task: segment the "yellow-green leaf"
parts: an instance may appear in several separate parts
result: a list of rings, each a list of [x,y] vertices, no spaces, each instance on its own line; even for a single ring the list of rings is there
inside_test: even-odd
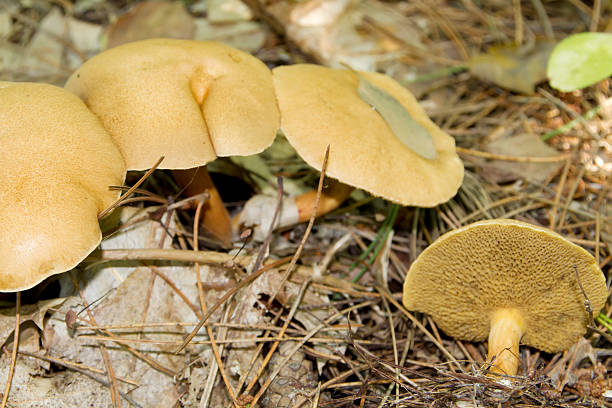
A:
[[[433,143],[433,139],[427,130],[418,123],[414,119],[410,114],[394,97],[385,91],[375,86],[360,75],[359,78],[358,93],[361,99],[370,105],[380,114],[397,138],[405,145],[421,157],[432,160],[437,159],[437,153]]]

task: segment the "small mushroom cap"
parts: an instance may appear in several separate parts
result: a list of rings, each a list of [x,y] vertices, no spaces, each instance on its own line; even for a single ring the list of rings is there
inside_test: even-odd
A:
[[[437,159],[427,160],[413,152],[396,137],[382,117],[367,103],[361,99],[357,91],[359,80],[357,73],[346,70],[337,70],[309,64],[276,67],[273,71],[274,82],[281,114],[281,127],[284,133],[297,152],[309,165],[320,170],[327,145],[331,146],[326,174],[343,182],[402,205],[433,206],[446,201],[456,194],[463,177],[463,165],[456,153],[454,139],[445,133],[431,121],[410,92],[388,76],[376,73],[359,72],[373,85],[391,94],[432,137],[437,153]]]
[[[159,168],[184,169],[204,165],[219,156],[248,155],[260,152],[272,143],[279,125],[279,117],[270,70],[259,60],[244,52],[216,42],[167,39],[152,39],[125,44],[106,51],[92,58],[80,67],[68,80],[65,87],[83,99],[88,107],[97,115],[116,142],[125,159],[129,170],[143,170],[151,167],[162,155],[166,157]]]
[[[502,219],[477,222],[450,232],[442,236],[421,253],[408,272],[404,286],[403,301],[407,309],[419,311],[431,315],[440,328],[455,338],[473,341],[481,341],[487,338],[490,328],[490,317],[495,310],[506,308],[520,310],[525,322],[525,332],[521,342],[551,353],[568,348],[584,334],[589,319],[584,304],[585,299],[579,285],[573,265],[577,267],[581,283],[596,314],[604,305],[608,294],[604,277],[595,260],[586,250],[570,242],[551,230],[519,221]]]
[[[45,84],[0,82],[0,143],[4,150],[0,157],[0,223],[2,230],[0,237],[0,292],[18,291],[32,287],[47,277],[73,268],[99,244],[101,236],[97,215],[118,198],[119,192],[109,190],[109,185],[122,185],[125,174],[125,165],[119,151],[99,121],[79,98],[61,88]]]

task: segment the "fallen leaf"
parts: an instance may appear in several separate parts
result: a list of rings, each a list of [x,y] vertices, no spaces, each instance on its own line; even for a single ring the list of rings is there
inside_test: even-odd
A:
[[[561,41],[553,50],[548,63],[547,75],[553,88],[566,92],[584,88],[612,75],[612,33],[586,32],[572,35]]]
[[[210,22],[215,23],[231,23],[250,20],[252,17],[252,13],[248,6],[239,0],[207,0],[207,17]]]
[[[28,321],[32,321],[41,330],[43,330],[43,320],[48,310],[62,304],[65,299],[59,298],[39,301],[35,304],[27,304],[21,306],[21,311],[20,323],[22,324]],[[15,308],[0,309],[0,344],[4,343],[13,332],[15,327]]]
[[[385,91],[375,86],[361,76],[359,76],[358,94],[361,98],[375,109],[382,117],[398,139],[414,152],[426,159],[433,160],[437,158],[437,153],[431,135],[419,123],[414,120],[410,114],[395,98]]]
[[[195,27],[194,40],[205,40],[221,42],[229,46],[240,49],[246,52],[253,53],[259,50],[265,43],[267,32],[265,28],[262,24],[251,21],[240,21],[230,24],[214,24],[204,18],[198,18],[194,20]]]
[[[492,160],[482,167],[486,169],[482,175],[491,182],[498,183],[504,183],[513,181],[522,178],[537,182],[541,182],[547,179],[563,165],[563,162],[543,163],[534,163],[518,162],[499,160]],[[534,157],[541,157],[558,156],[559,152],[542,141],[537,135],[527,134],[522,134],[506,138],[496,140],[485,146],[485,150],[495,154],[515,156]]]
[[[335,22],[337,18],[341,15],[349,4],[351,0],[310,0],[308,1],[299,3],[291,10],[290,17],[291,22],[304,27],[319,26],[326,26]]]
[[[124,43],[151,38],[163,37],[168,38],[190,39],[194,36],[195,28],[193,18],[186,10],[183,2],[151,1],[147,1],[137,4],[133,7],[125,14],[120,17],[116,22],[108,27],[106,34],[105,48],[111,48]]]
[[[546,80],[546,65],[550,54],[554,46],[552,42],[541,41],[530,47],[518,47],[511,45],[492,47],[487,53],[479,54],[471,58],[468,64],[471,73],[480,79],[491,82],[506,89],[526,94],[533,94],[536,83]]]

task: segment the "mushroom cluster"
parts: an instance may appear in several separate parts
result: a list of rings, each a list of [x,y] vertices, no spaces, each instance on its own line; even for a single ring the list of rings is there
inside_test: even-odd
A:
[[[0,272],[6,284],[0,290],[17,290],[32,286],[47,276],[72,268],[100,242],[100,233],[95,216],[119,194],[109,190],[108,186],[121,184],[126,170],[145,170],[164,156],[160,168],[175,169],[175,178],[193,195],[207,190],[210,196],[202,223],[224,244],[231,243],[232,229],[229,217],[203,165],[220,156],[255,154],[270,146],[281,124],[289,140],[307,163],[320,170],[323,154],[328,143],[333,151],[327,173],[340,181],[325,191],[330,194],[320,207],[319,214],[334,209],[355,186],[403,205],[432,206],[449,199],[457,190],[463,177],[463,167],[455,152],[454,140],[432,123],[409,92],[399,84],[384,75],[331,69],[309,65],[276,68],[274,74],[260,61],[246,53],[216,42],[163,39],[153,39],[126,44],[106,51],[90,59],[68,79],[64,90],[46,85],[2,84],[2,135],[10,151],[2,159],[15,162],[18,166],[2,166],[1,179],[8,188],[4,189],[0,218],[12,234],[3,235],[0,250],[6,263]],[[385,119],[359,96],[357,86],[362,76],[389,94],[430,134],[436,155],[431,158],[420,157],[396,137]],[[315,196],[313,192],[296,199],[297,222],[310,216]],[[16,269],[18,261],[26,257],[32,265],[25,269],[28,277],[23,284]],[[54,251],[58,246],[71,246],[76,254]],[[28,189],[35,190],[28,201],[22,193]],[[27,219],[37,219],[24,228]],[[25,206],[20,213],[14,209]]]
[[[572,345],[585,333],[589,317],[584,301],[588,301],[592,310],[599,311],[604,305],[608,294],[604,276],[593,257],[587,251],[548,229],[519,221],[500,219],[477,222],[447,233],[424,250],[410,267],[404,284],[403,303],[408,310],[416,310],[431,315],[438,326],[449,335],[461,340],[482,341],[488,338],[488,360],[495,371],[508,375],[516,374],[519,363],[519,342],[549,352],[561,351]]]
[[[337,180],[326,191],[319,214],[333,209],[356,187],[399,204],[429,207],[449,200],[457,191],[463,179],[463,166],[456,153],[454,139],[434,125],[407,89],[385,75],[301,64],[275,68],[273,72],[253,56],[216,42],[155,39],[126,44],[109,50],[89,60],[70,77],[64,89],[42,84],[0,82],[0,138],[6,151],[0,158],[0,222],[4,230],[0,238],[0,291],[19,291],[33,286],[48,276],[73,268],[99,244],[101,237],[97,216],[119,196],[109,186],[122,184],[126,170],[144,170],[165,156],[161,168],[180,170],[174,176],[194,193],[208,189],[212,196],[203,222],[222,242],[232,241],[230,219],[203,166],[219,156],[258,154],[272,143],[279,127],[304,161],[320,171],[328,144],[331,150],[326,174]],[[511,375],[517,373],[519,342],[552,352],[567,348],[584,333],[589,317],[585,309],[585,300],[596,311],[602,308],[608,295],[603,274],[590,254],[552,231],[518,221],[493,220],[476,223],[445,234],[425,250],[411,266],[405,281],[403,301],[406,308],[430,314],[444,332],[457,338],[476,341],[489,340],[489,360],[497,371]],[[363,80],[428,134],[425,147],[401,139],[384,113],[373,108],[359,91]],[[290,222],[301,222],[311,215],[315,193],[295,198]]]

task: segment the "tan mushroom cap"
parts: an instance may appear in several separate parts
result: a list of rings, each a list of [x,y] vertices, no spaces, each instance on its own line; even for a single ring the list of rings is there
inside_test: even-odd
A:
[[[359,97],[357,90],[359,79],[356,73],[346,70],[337,70],[309,64],[276,67],[273,71],[274,82],[281,114],[281,127],[287,138],[299,154],[309,165],[321,171],[326,145],[332,145],[326,174],[345,183],[403,205],[434,206],[449,199],[456,194],[463,177],[463,165],[456,153],[454,139],[445,133],[431,121],[410,92],[388,76],[376,73],[360,72],[373,85],[386,91],[402,104],[415,120],[431,134],[438,155],[436,160],[428,160],[416,154],[402,143],[393,133],[382,117],[369,105]]]
[[[166,39],[153,39],[130,43],[105,51],[86,62],[68,80],[65,87],[83,99],[88,107],[100,118],[104,126],[114,138],[124,156],[129,170],[149,169],[162,155],[166,157],[159,168],[184,169],[203,165],[219,156],[255,154],[263,150],[273,142],[280,121],[270,70],[258,59],[237,49],[215,42]]]
[[[97,215],[119,197],[118,191],[109,191],[109,185],[121,185],[125,175],[125,165],[120,153],[99,121],[77,97],[61,88],[45,84],[0,82],[0,143],[3,149],[0,159],[0,222],[2,229],[0,236],[0,292],[8,292],[22,290],[32,287],[47,277],[73,268],[99,244],[101,236]]]
[[[568,348],[585,333],[588,317],[573,265],[577,267],[581,283],[596,314],[604,305],[608,294],[604,277],[595,260],[587,251],[548,229],[513,220],[489,220],[474,223],[445,234],[421,253],[408,272],[404,286],[403,301],[407,309],[419,311],[431,315],[440,328],[449,335],[462,340],[481,341],[487,338],[490,328],[490,318],[496,310],[517,310],[523,318],[525,330],[521,342],[548,352],[556,352]]]

